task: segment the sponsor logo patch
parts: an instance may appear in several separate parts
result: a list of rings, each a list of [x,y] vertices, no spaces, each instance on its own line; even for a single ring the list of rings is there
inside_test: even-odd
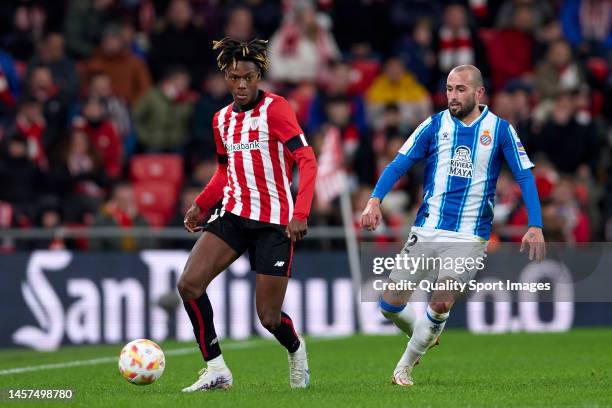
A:
[[[473,164],[471,158],[471,149],[466,146],[458,146],[455,150],[453,158],[451,159],[450,166],[449,175],[461,177],[466,178],[472,178],[473,174]]]
[[[259,150],[260,148],[260,144],[258,140],[257,140],[246,143],[226,143],[225,146],[226,150],[228,154],[239,151],[254,150]]]

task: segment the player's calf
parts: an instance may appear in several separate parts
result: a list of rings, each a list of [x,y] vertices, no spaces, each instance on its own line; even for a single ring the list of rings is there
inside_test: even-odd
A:
[[[384,317],[391,321],[408,336],[412,335],[416,317],[415,311],[409,303],[397,304],[388,303],[382,296],[379,302],[379,308]]]

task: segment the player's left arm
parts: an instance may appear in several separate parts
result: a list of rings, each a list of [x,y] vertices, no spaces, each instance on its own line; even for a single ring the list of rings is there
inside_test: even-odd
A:
[[[317,169],[317,163],[313,148],[309,146],[302,130],[297,121],[296,115],[286,100],[280,99],[271,104],[269,114],[270,132],[274,132],[276,137],[280,140],[291,153],[298,169],[299,182],[297,195],[292,218],[286,229],[287,237],[295,242],[302,239],[307,234],[307,221],[310,211],[314,193]]]
[[[528,230],[522,238],[520,251],[523,252],[526,246],[529,245],[529,259],[539,261],[544,259],[546,251],[545,246],[545,242],[542,231],[543,225],[539,198],[535,180],[531,169],[534,165],[529,158],[517,134],[512,125],[508,125],[505,129],[502,126],[500,137],[502,151],[515,179],[520,187],[523,199],[527,210],[528,218]]]

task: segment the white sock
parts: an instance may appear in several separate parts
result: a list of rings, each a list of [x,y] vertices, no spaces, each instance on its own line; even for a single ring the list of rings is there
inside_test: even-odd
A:
[[[412,335],[405,351],[398,363],[396,367],[409,367],[411,370],[422,355],[423,356],[428,349],[442,332],[444,328],[446,320],[450,313],[436,313],[428,305],[426,315],[421,317],[416,324]]]
[[[227,369],[227,367],[222,355],[222,354],[208,361],[207,362],[207,367],[213,370],[218,371]]]
[[[413,331],[416,318],[416,314],[413,308],[409,303],[403,306],[394,306],[386,303],[382,298],[379,303],[381,312],[386,318],[390,320],[401,330],[408,336],[412,336]]]

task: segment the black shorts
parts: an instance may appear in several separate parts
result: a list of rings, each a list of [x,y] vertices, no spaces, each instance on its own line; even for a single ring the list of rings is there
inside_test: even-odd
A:
[[[293,252],[293,243],[285,234],[285,226],[253,220],[238,216],[232,213],[221,211],[219,216],[213,215],[204,229],[220,238],[239,254],[243,254],[248,248],[251,268],[259,274],[291,277],[291,267]]]

